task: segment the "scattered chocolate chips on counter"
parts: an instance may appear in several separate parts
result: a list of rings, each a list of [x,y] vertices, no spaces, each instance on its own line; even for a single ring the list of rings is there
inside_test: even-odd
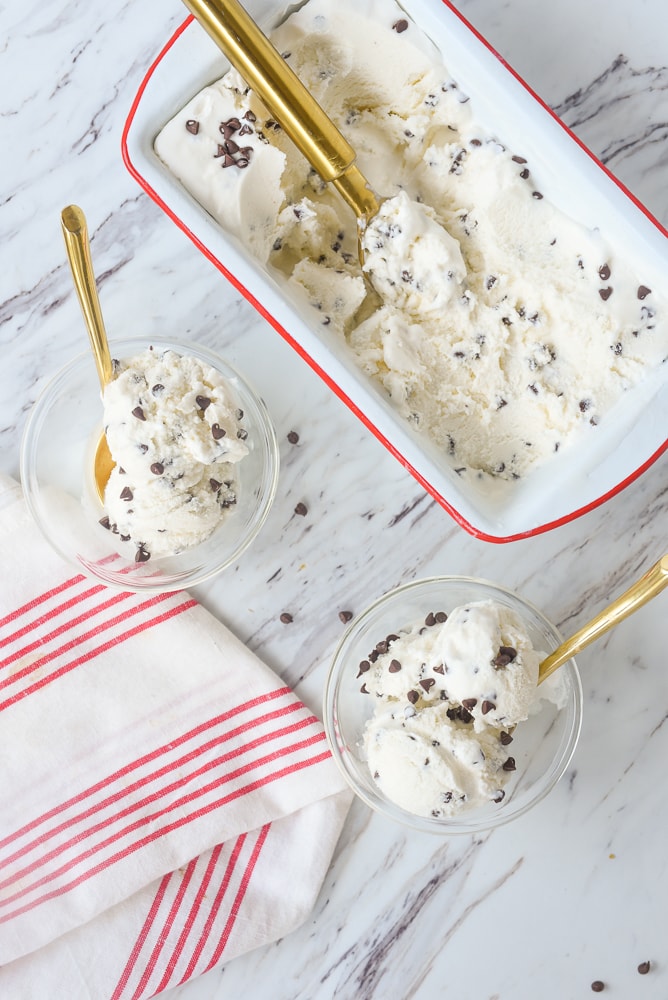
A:
[[[603,981],[599,980],[596,980],[591,983],[591,990],[594,992],[601,992],[605,989],[605,985]]]
[[[280,621],[284,624],[289,624],[293,622],[293,616],[288,612],[282,612],[280,615]]]
[[[338,616],[341,621],[345,624],[352,620],[353,616],[352,612],[348,610],[341,610]]]
[[[637,967],[637,972],[642,975],[645,975],[649,973],[651,966],[649,959],[640,963]]]
[[[406,31],[409,25],[407,20],[402,18],[396,21],[392,26],[393,30],[398,33]]]
[[[299,440],[299,435],[296,431],[292,430],[287,435],[287,440],[292,444],[297,444]]]
[[[308,507],[301,501],[297,503],[294,509],[294,514],[301,516],[305,516],[308,512]]]

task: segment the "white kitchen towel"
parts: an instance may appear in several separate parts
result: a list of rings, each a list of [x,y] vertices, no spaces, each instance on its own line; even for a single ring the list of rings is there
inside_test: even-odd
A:
[[[48,547],[31,520],[16,482],[0,476],[0,940],[0,997],[142,1000],[294,929],[311,911],[326,872],[351,799],[328,751],[321,723],[267,667],[186,592],[146,595],[110,590],[71,569]]]

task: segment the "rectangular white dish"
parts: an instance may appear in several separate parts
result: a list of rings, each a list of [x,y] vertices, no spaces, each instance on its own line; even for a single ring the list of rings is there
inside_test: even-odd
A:
[[[493,493],[462,482],[429,440],[411,429],[357,366],[343,343],[320,326],[316,328],[297,303],[288,300],[284,285],[262,266],[191,197],[155,154],[153,144],[159,130],[195,93],[227,71],[226,60],[202,29],[189,17],[168,41],[148,71],[130,111],[122,137],[125,164],[141,186],[237,288],[320,375],[427,490],[469,532],[488,541],[507,541],[536,534],[576,517],[612,497],[640,475],[668,446],[668,366],[664,365],[624,397],[597,430],[515,483],[502,483]],[[480,125],[531,160],[532,172],[546,198],[589,228],[599,228],[654,288],[662,288],[668,264],[668,234],[597,161],[445,0],[405,0],[403,8],[439,47],[448,70],[471,99]],[[276,22],[286,5],[268,0],[247,0],[248,11],[267,29]]]

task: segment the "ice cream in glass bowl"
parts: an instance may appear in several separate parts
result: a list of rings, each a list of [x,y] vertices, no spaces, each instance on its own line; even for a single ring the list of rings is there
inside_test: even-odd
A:
[[[447,834],[480,832],[507,823],[542,800],[565,773],[576,747],[582,720],[582,691],[576,663],[571,659],[538,685],[538,664],[563,641],[556,628],[537,608],[514,593],[484,580],[452,576],[420,579],[386,593],[352,622],[334,654],[324,691],[324,723],[334,758],[354,791],[368,805],[385,816],[422,831]]]
[[[134,591],[178,590],[199,584],[238,560],[266,520],[276,491],[279,464],[276,434],[264,403],[242,375],[211,350],[198,344],[167,339],[137,338],[110,342],[115,373],[102,398],[90,351],[71,360],[52,378],[34,405],[25,428],[21,450],[21,479],[28,507],[47,540],[70,564],[107,585]],[[103,431],[115,463],[101,496],[94,477],[94,454]]]

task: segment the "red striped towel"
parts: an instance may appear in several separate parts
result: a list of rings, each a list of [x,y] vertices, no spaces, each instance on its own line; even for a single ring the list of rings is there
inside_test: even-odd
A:
[[[111,591],[70,570],[37,533],[14,481],[0,477],[0,872],[0,997],[141,1000],[294,929],[310,912],[328,866],[350,799],[329,754],[320,722],[264,664],[185,592],[149,596]]]

